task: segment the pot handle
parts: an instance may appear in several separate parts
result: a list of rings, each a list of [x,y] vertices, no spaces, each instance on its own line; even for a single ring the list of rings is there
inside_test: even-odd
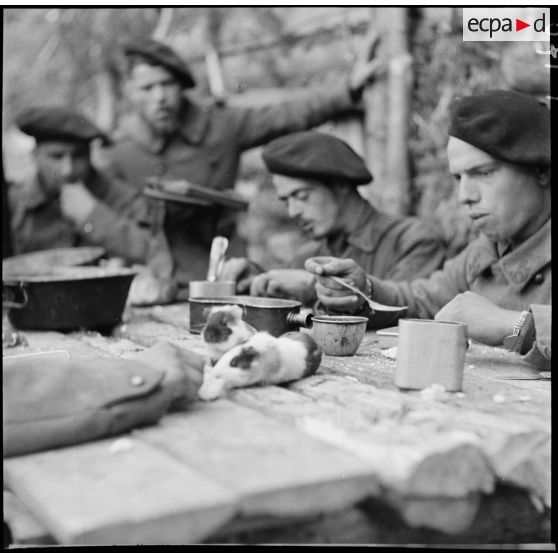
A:
[[[290,312],[287,316],[287,324],[292,327],[299,328],[297,327],[311,328],[313,324],[312,319],[314,315],[311,309],[302,309],[298,312]]]
[[[28,297],[26,288],[28,284],[23,281],[3,281],[3,295],[2,306],[8,308],[22,309],[28,302]],[[15,293],[14,300],[10,300],[8,293]],[[21,294],[21,300],[17,301],[17,294]]]

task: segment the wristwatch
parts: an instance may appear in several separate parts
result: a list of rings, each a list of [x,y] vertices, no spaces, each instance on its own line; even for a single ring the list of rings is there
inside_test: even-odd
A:
[[[529,311],[522,311],[521,314],[514,324],[513,330],[511,335],[506,337],[503,344],[506,349],[523,354],[529,350],[534,340],[534,323],[532,313]]]

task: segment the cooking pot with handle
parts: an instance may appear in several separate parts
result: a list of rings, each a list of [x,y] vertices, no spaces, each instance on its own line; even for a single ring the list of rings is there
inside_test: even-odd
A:
[[[189,298],[190,314],[190,333],[200,333],[205,324],[210,310],[215,306],[236,305],[243,309],[243,319],[259,331],[266,331],[275,336],[279,336],[289,331],[296,331],[299,327],[312,328],[312,312],[301,308],[301,303],[293,300],[238,295],[238,296],[203,298]]]

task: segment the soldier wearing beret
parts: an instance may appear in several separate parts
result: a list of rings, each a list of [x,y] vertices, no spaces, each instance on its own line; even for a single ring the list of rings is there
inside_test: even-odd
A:
[[[16,120],[18,127],[25,133],[35,138],[36,144],[33,153],[35,164],[34,173],[23,183],[10,185],[9,197],[14,253],[20,253],[53,248],[83,245],[99,245],[105,247],[109,256],[121,257],[133,262],[143,262],[153,247],[154,241],[150,229],[139,225],[134,218],[122,215],[124,208],[134,208],[137,195],[133,189],[116,180],[109,180],[92,165],[90,158],[90,142],[97,138],[105,139],[102,133],[85,116],[64,107],[34,107],[23,111]]]
[[[267,168],[272,174],[277,196],[285,203],[289,214],[309,236],[320,242],[316,256],[330,256],[353,259],[368,273],[379,277],[397,280],[428,276],[442,265],[445,255],[444,244],[433,226],[417,218],[392,216],[378,210],[360,196],[356,187],[371,182],[372,178],[361,157],[346,143],[333,135],[310,131],[304,131],[284,136],[271,142],[263,149],[262,156]],[[302,269],[283,269],[269,271],[253,278],[249,292],[256,296],[273,296],[295,298],[307,304],[315,301],[315,276]],[[246,270],[248,263],[232,259],[226,263],[222,275],[223,279],[238,279]]]
[[[551,267],[550,114],[548,108],[533,97],[518,92],[494,90],[477,95],[459,98],[452,104],[448,148],[449,169],[457,182],[459,201],[465,206],[472,221],[481,234],[462,252],[426,279],[402,282],[386,282],[368,274],[353,259],[307,260],[306,269],[318,277],[316,289],[321,302],[328,308],[350,312],[356,311],[360,303],[352,293],[333,284],[328,275],[343,276],[362,289],[368,288],[376,301],[390,305],[408,305],[407,316],[467,323],[470,338],[489,345],[502,345],[525,356],[526,360],[537,368],[550,369],[551,349]]]
[[[148,177],[155,176],[165,179],[184,179],[196,184],[219,190],[234,188],[241,152],[263,144],[278,136],[317,125],[340,113],[355,107],[364,86],[377,72],[377,60],[360,60],[354,67],[349,80],[329,90],[316,89],[278,105],[250,109],[229,107],[221,104],[199,104],[183,92],[196,84],[187,66],[168,46],[150,39],[132,41],[125,48],[128,64],[126,91],[134,112],[122,124],[115,137],[115,143],[106,153],[108,165],[120,176],[140,190],[144,188]],[[164,228],[173,254],[176,278],[185,289],[190,280],[205,278],[211,241],[215,235],[234,236],[235,228],[233,215],[213,207],[183,206],[177,209],[168,204],[164,222]],[[230,255],[243,253],[245,248],[231,239]]]

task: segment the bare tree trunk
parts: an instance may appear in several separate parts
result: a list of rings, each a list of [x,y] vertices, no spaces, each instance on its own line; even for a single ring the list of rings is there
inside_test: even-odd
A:
[[[396,8],[371,8],[371,22],[380,31],[381,41],[377,55],[388,62],[388,80],[381,79],[365,90],[363,98],[366,110],[365,123],[366,148],[365,157],[374,177],[374,181],[370,187],[367,198],[381,209],[394,214],[407,214],[410,206],[410,183],[408,137],[408,128],[410,116],[412,85],[412,58],[409,52],[408,41],[408,9],[400,7]]]
[[[222,100],[226,94],[225,84],[221,62],[219,55],[220,38],[223,21],[224,13],[221,9],[215,8],[208,8],[206,12],[206,31],[207,51],[205,59],[208,82],[209,88],[212,95],[216,100]]]
[[[166,8],[160,8],[159,16],[159,20],[155,29],[152,35],[153,39],[160,41],[164,41],[164,40],[168,34],[172,22],[173,14],[173,7],[168,7]]]
[[[107,67],[97,72],[94,76],[94,82],[96,87],[97,99],[97,109],[96,122],[104,131],[109,132],[113,131],[116,125],[117,103],[117,87],[115,78]]]

